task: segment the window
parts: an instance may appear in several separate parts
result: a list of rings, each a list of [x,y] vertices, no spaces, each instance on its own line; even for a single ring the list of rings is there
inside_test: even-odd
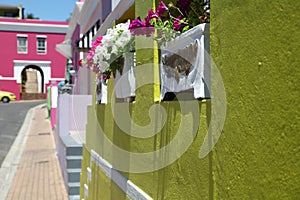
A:
[[[18,53],[27,53],[27,36],[16,36],[18,37],[18,41],[17,46],[18,44],[17,48],[18,46]]]
[[[37,37],[37,53],[46,53],[46,38],[44,37]]]

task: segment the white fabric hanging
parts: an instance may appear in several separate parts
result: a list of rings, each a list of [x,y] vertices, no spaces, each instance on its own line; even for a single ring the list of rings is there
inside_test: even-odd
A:
[[[135,96],[136,83],[135,78],[135,53],[131,52],[127,52],[123,54],[124,60],[124,65],[122,73],[122,76],[119,71],[119,70],[116,71],[116,75],[114,80],[115,86],[115,94],[116,98],[124,98],[131,97]]]
[[[161,98],[162,100],[167,92],[179,92],[194,89],[194,98],[210,98],[209,94],[208,89],[210,85],[210,69],[209,46],[209,35],[204,35],[205,29],[209,28],[209,24],[201,24],[184,33],[170,42],[166,43],[166,45],[161,47],[161,61],[160,65],[161,79]]]
[[[99,103],[103,104],[107,104],[107,83],[106,83],[107,81],[103,79],[103,76],[101,76],[99,80],[97,77],[96,82],[96,100],[97,104]]]

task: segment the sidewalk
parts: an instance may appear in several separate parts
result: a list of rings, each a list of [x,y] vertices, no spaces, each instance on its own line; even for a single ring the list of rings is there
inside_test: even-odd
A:
[[[25,143],[23,151],[19,162],[17,165],[15,175],[8,191],[6,200],[67,200],[68,198],[65,186],[64,185],[56,153],[54,138],[51,127],[50,122],[47,118],[47,110],[46,106],[40,106],[33,109],[28,135],[24,137]],[[16,165],[14,162],[12,165]]]

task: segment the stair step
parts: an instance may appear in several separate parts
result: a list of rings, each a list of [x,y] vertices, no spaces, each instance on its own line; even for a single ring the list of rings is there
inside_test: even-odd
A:
[[[81,164],[82,156],[68,156],[66,157],[67,163],[67,167],[68,169],[75,168],[81,168]]]
[[[69,200],[80,200],[80,195],[69,195]]]
[[[82,156],[82,146],[67,146],[66,149],[66,155],[69,156]]]
[[[81,168],[79,169],[67,169],[68,177],[68,182],[71,183],[76,182],[80,182],[80,178]]]
[[[80,193],[80,183],[78,182],[74,183],[68,183],[69,193],[70,196],[75,195],[79,195]]]
[[[81,156],[82,154],[82,144],[77,143],[70,135],[64,135],[60,137],[61,140],[66,150],[66,155],[69,156]]]

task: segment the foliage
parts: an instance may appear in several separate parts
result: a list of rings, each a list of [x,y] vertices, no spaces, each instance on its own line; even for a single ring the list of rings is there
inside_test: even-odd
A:
[[[146,18],[142,21],[139,17],[131,22],[129,27],[131,34],[135,36],[140,35],[152,36],[156,32],[156,36],[153,38],[161,44],[171,40],[177,36],[181,33],[186,31],[191,28],[201,23],[209,22],[209,12],[204,8],[208,7],[207,5],[207,0],[179,0],[174,3],[170,2],[167,7],[163,1],[160,1],[156,11],[150,9]]]
[[[117,24],[115,27],[108,29],[106,35],[102,36],[98,36],[92,44],[92,48],[88,53],[86,60],[84,61],[87,66],[96,73],[110,75],[111,71],[115,71],[121,67],[121,58],[123,53],[132,50],[134,45],[134,37],[130,34],[129,27],[129,21],[124,23]]]
[[[28,19],[39,19],[39,17],[35,17],[34,14],[30,13],[27,13],[25,18]]]

